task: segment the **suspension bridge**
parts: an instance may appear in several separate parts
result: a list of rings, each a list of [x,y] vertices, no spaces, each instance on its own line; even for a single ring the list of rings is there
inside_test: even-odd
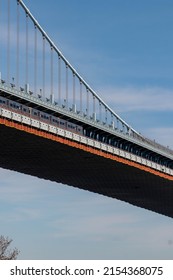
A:
[[[143,136],[134,129],[109,107],[72,66],[38,22],[22,0],[0,0],[0,139],[1,143],[0,158],[0,167],[58,182],[119,199],[137,206],[168,216],[173,218],[173,151]]]

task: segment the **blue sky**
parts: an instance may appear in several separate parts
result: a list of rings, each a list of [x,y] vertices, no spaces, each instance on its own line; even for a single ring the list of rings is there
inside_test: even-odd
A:
[[[25,0],[26,4],[39,22],[70,62],[101,97],[127,122],[136,130],[147,136],[173,148],[173,128],[172,124],[173,98],[173,41],[172,36],[173,16],[173,2],[169,0],[107,0],[77,0],[69,1],[65,0],[33,1]],[[20,249],[20,259],[173,259],[173,220],[155,213],[129,205],[120,201],[59,184],[0,169],[0,230],[0,234],[7,235],[13,239],[13,245]]]

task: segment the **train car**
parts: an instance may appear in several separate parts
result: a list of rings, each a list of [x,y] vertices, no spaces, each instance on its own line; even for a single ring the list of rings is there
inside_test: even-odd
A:
[[[2,107],[6,107],[7,105],[7,99],[1,96],[0,97],[0,106]]]
[[[52,116],[51,117],[51,121],[52,125],[54,125],[59,126],[60,120],[58,117]]]
[[[29,107],[25,105],[21,105],[21,110],[23,114],[28,115],[30,114],[30,108]]]
[[[30,115],[35,118],[38,119],[39,119],[40,113],[40,111],[36,109],[30,107]]]
[[[71,131],[76,131],[76,125],[70,122],[66,122],[68,123],[66,125],[68,130]]]
[[[76,128],[76,132],[81,135],[83,135],[83,127],[82,126],[78,126],[77,124]]]
[[[27,116],[33,117],[33,118],[44,122],[49,123],[55,126],[57,126],[61,128],[66,129],[70,131],[78,134],[83,135],[83,127],[67,121],[63,119],[52,115],[27,106],[15,101],[7,99],[7,98],[0,96],[0,106],[7,107],[12,110],[15,111],[19,112]]]
[[[40,112],[40,120],[46,121],[46,122],[50,123],[50,115],[44,112]]]
[[[64,119],[60,119],[59,123],[59,127],[63,128],[64,129],[68,128],[67,127],[67,121],[63,120]]]
[[[9,100],[8,104],[9,108],[11,108],[13,110],[17,111],[21,111],[21,109],[22,105],[20,103],[10,100]]]

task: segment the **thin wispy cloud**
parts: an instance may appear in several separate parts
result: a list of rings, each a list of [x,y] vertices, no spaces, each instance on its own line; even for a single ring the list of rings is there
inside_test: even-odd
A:
[[[131,87],[126,87],[118,88],[114,87],[110,88],[100,89],[100,91],[102,95],[107,103],[111,104],[111,107],[113,107],[119,112],[139,111],[143,110],[148,111],[173,111],[173,89],[162,88],[158,87],[143,87],[139,88],[130,86]]]

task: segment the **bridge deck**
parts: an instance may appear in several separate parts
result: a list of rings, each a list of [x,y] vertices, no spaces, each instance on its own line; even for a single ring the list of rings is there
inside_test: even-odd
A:
[[[38,136],[34,134],[31,130],[27,132],[27,127],[22,131],[11,127],[7,125],[1,124],[0,127],[1,147],[0,154],[0,166],[7,169],[13,170],[38,177],[58,182],[94,192],[128,202],[134,205],[160,213],[173,218],[173,208],[172,204],[173,198],[173,181],[167,179],[130,165],[121,162],[97,155],[79,148],[73,147],[60,141],[58,142],[42,137],[42,133]]]

